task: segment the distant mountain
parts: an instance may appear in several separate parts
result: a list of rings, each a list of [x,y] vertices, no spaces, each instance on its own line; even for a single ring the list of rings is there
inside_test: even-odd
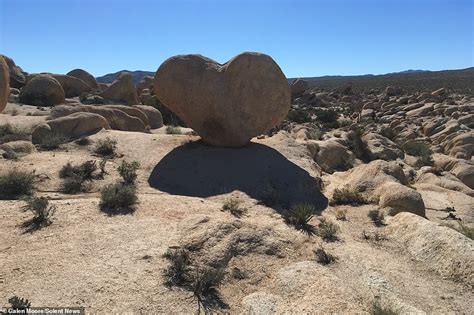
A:
[[[96,78],[99,83],[111,83],[116,79],[119,74],[123,72],[127,72],[131,74],[132,76],[133,81],[135,85],[139,83],[142,79],[142,78],[146,76],[150,76],[154,77],[155,73],[156,72],[147,71],[143,71],[139,70],[135,71],[122,70],[114,73],[103,75],[105,76],[98,77]]]
[[[341,86],[351,82],[352,86],[355,91],[369,90],[373,89],[378,90],[382,90],[390,85],[400,87],[408,92],[418,91],[422,90],[427,91],[432,91],[444,87],[456,91],[464,93],[474,93],[474,67],[464,69],[436,71],[418,70],[410,70],[399,72],[380,75],[337,76],[305,77],[303,79],[307,80],[311,86],[330,90]],[[297,78],[291,78],[287,81],[292,82]]]
[[[335,75],[331,76],[309,77],[303,78],[311,83],[312,87],[317,87],[325,89],[332,89],[343,85],[349,82],[352,82],[354,90],[365,90],[376,89],[381,90],[390,85],[399,86],[407,91],[426,90],[434,90],[443,87],[465,93],[474,93],[474,87],[471,82],[474,82],[474,67],[456,70],[431,71],[425,70],[408,70],[380,75],[367,74],[363,75],[347,76]],[[101,83],[110,83],[114,81],[119,74],[125,71],[131,73],[135,85],[139,83],[144,76],[154,76],[156,72],[138,70],[134,71],[123,70],[115,73],[105,75],[97,78],[97,81]],[[296,78],[288,78],[289,83],[293,82]]]

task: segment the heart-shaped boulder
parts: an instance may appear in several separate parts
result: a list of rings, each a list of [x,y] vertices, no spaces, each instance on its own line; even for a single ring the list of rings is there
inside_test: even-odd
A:
[[[180,55],[169,58],[157,70],[154,80],[154,92],[165,106],[176,114],[186,124],[197,132],[206,143],[217,146],[238,147],[247,144],[251,138],[266,132],[285,118],[289,110],[291,93],[287,80],[280,68],[269,55],[245,52],[239,55],[222,65],[208,58],[198,55]]]

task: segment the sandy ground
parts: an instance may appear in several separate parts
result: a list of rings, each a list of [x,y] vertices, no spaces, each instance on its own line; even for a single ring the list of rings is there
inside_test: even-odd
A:
[[[405,251],[404,244],[391,237],[387,227],[376,228],[367,217],[367,213],[376,206],[340,207],[347,211],[347,221],[336,221],[334,215],[336,208],[326,207],[321,214],[335,221],[341,229],[338,242],[326,243],[319,237],[306,235],[286,225],[279,214],[280,208],[272,209],[259,204],[256,198],[258,194],[250,184],[268,180],[280,180],[279,192],[284,195],[286,188],[296,195],[307,193],[307,187],[295,186],[294,171],[303,181],[318,176],[318,169],[307,155],[303,147],[291,139],[280,136],[254,141],[256,148],[265,147],[263,152],[250,148],[238,159],[230,159],[231,153],[221,152],[230,162],[228,171],[217,165],[213,172],[212,163],[204,163],[209,148],[195,142],[199,137],[184,135],[166,135],[162,129],[151,134],[111,131],[103,131],[89,138],[94,142],[105,137],[116,138],[121,156],[108,162],[106,167],[109,174],[102,180],[95,181],[90,192],[78,195],[65,195],[59,192],[60,182],[57,171],[67,162],[78,163],[99,158],[93,155],[91,146],[66,145],[59,150],[33,153],[15,161],[0,160],[0,172],[14,168],[33,170],[42,178],[37,184],[38,194],[50,197],[57,210],[51,225],[28,234],[19,226],[31,215],[20,211],[23,201],[0,201],[0,305],[4,305],[12,295],[29,298],[33,306],[84,306],[89,313],[191,313],[197,311],[197,303],[188,290],[170,289],[163,285],[162,270],[169,264],[162,256],[168,247],[199,243],[195,256],[212,262],[230,246],[238,245],[246,249],[231,259],[227,266],[228,274],[220,290],[225,312],[235,313],[252,311],[256,313],[288,312],[299,313],[368,313],[375,297],[379,296],[383,304],[402,312],[413,312],[470,314],[474,308],[474,293],[468,284],[444,277],[429,268],[428,264],[416,260]],[[99,192],[101,187],[118,179],[116,168],[122,159],[139,161],[141,165],[138,180],[139,204],[132,214],[109,216],[99,210]],[[254,172],[245,172],[246,158],[258,153],[279,162],[270,165],[266,173],[248,164]],[[220,209],[229,196],[240,199],[247,212],[243,217],[237,218]],[[324,266],[316,263],[313,251],[322,243],[327,250],[339,257],[335,264]],[[42,116],[13,116],[0,114],[0,124],[6,121],[29,125],[41,120]],[[184,168],[178,178],[161,177],[153,171],[180,167]],[[387,238],[380,241],[367,241],[362,237],[363,231],[371,235],[376,233]],[[238,169],[247,177],[236,185],[232,179]],[[242,279],[233,278],[231,271],[237,268],[247,275]],[[203,181],[191,185],[193,167]],[[327,203],[323,192],[313,191],[321,205]],[[216,192],[216,179],[223,181],[227,177],[228,183],[217,183],[224,188]],[[190,142],[192,147],[182,155],[175,156]],[[466,206],[472,205],[472,198],[464,195]],[[439,212],[428,211],[428,217],[435,219]],[[319,216],[314,216],[312,223],[317,225]],[[262,169],[266,163],[262,159],[258,165]],[[285,175],[284,169],[291,169],[291,174]],[[210,172],[207,182],[203,173]]]

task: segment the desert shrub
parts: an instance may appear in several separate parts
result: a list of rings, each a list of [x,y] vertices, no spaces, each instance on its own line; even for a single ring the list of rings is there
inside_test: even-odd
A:
[[[357,205],[367,204],[368,202],[361,193],[355,190],[351,189],[347,187],[344,187],[340,189],[335,189],[333,195],[332,199],[330,201],[330,205],[348,205],[359,206]]]
[[[8,307],[12,310],[18,311],[18,313],[22,314],[26,314],[26,310],[31,307],[31,303],[28,299],[20,298],[16,296],[12,296],[14,297],[9,298],[8,302],[10,303],[10,307]]]
[[[373,303],[370,312],[370,314],[375,315],[397,315],[398,313],[388,307],[383,307],[380,302],[380,298],[376,298]]]
[[[102,139],[98,140],[94,149],[94,153],[103,156],[111,157],[115,156],[115,152],[117,143],[117,141],[108,137],[104,138],[106,139]]]
[[[183,249],[168,249],[168,251],[162,256],[169,261],[170,265],[165,269],[163,271],[163,276],[165,281],[165,285],[169,287],[174,286],[182,286],[186,284],[189,279],[190,265],[191,263],[189,255],[187,251]]]
[[[428,144],[424,143],[426,142],[419,141],[413,140],[415,141],[407,141],[402,147],[405,153],[409,154],[410,155],[418,157],[416,164],[417,167],[433,165],[433,161],[431,156],[432,152]]]
[[[102,211],[112,213],[128,213],[133,212],[134,209],[132,207],[137,204],[138,200],[136,191],[136,187],[132,185],[127,185],[120,183],[114,183],[116,184],[111,184],[104,187],[101,192],[101,199],[100,206]]]
[[[314,251],[316,257],[316,261],[321,264],[323,265],[327,265],[332,263],[336,261],[338,258],[335,256],[326,251],[321,244],[320,247],[315,250]]]
[[[347,219],[347,210],[343,209],[336,209],[335,214],[336,219],[340,221],[346,221]]]
[[[237,217],[241,217],[247,210],[246,208],[240,207],[241,203],[239,200],[233,198],[229,198],[224,204],[222,208],[223,211],[228,211],[233,215]]]
[[[216,268],[208,267],[201,270],[197,269],[193,276],[191,281],[189,287],[198,302],[199,310],[202,305],[206,311],[216,305],[221,305],[222,303],[219,294],[218,288],[224,280],[225,276],[225,268]]]
[[[105,168],[107,161],[107,159],[102,159],[99,163],[100,174],[99,172],[98,177],[98,178],[103,179],[106,174],[108,174]]]
[[[380,241],[387,240],[387,237],[377,231],[376,231],[372,234],[369,233],[365,230],[363,230],[362,233],[362,237],[364,240],[371,241],[379,242]]]
[[[302,123],[310,122],[312,121],[310,113],[307,110],[303,109],[297,109],[293,110],[290,110],[287,116],[287,119],[294,122],[301,124]]]
[[[87,137],[82,137],[78,139],[73,142],[77,144],[78,145],[83,146],[87,146],[91,144],[91,140]]]
[[[2,156],[4,159],[11,160],[18,160],[19,158],[18,154],[14,151],[10,150],[8,150],[2,154]]]
[[[314,235],[314,226],[308,223],[313,218],[315,209],[312,205],[308,204],[298,204],[283,213],[283,217],[286,223],[293,226],[298,230],[302,231],[310,235]]]
[[[123,160],[121,164],[117,169],[120,175],[123,179],[126,184],[134,184],[137,177],[137,171],[141,164],[137,161],[128,162],[124,160]]]
[[[97,169],[96,161],[89,160],[79,165],[73,165],[69,162],[61,168],[59,173],[59,177],[63,179],[62,186],[61,190],[67,194],[75,194],[86,191],[90,188],[86,185],[86,181],[91,181],[97,177],[93,174]]]
[[[165,130],[167,134],[182,134],[181,128],[178,126],[168,125]]]
[[[62,144],[66,143],[70,140],[69,139],[63,135],[57,134],[51,134],[50,136],[41,138],[40,142],[39,143],[39,147],[44,150],[54,150],[58,149],[61,145]]]
[[[337,119],[339,115],[335,110],[331,109],[319,109],[315,111],[316,117],[317,115],[317,120],[324,124],[332,124],[337,123]]]
[[[368,216],[374,224],[376,226],[382,226],[385,224],[384,221],[385,217],[383,213],[379,209],[369,210]]]
[[[317,230],[318,234],[324,241],[331,242],[338,240],[338,236],[337,235],[339,231],[339,227],[336,224],[329,220],[323,217],[320,218],[320,223],[318,224],[318,228]]]
[[[342,120],[338,120],[338,123],[340,127],[348,127],[353,124],[352,120],[348,119],[340,119]]]
[[[35,177],[33,173],[14,169],[0,175],[0,200],[11,199],[17,199],[23,196],[27,195],[31,195],[34,189],[34,179]]]
[[[49,206],[49,200],[45,197],[36,197],[32,196],[34,197],[29,197],[24,199],[27,205],[21,208],[25,211],[29,211],[32,212],[34,217],[25,225],[32,226],[37,228],[43,226],[49,225],[51,222],[51,218],[54,214],[56,210],[56,206]]]
[[[25,129],[17,127],[14,127],[10,124],[6,124],[4,125],[0,125],[0,144],[2,144],[8,142],[20,140],[30,140],[30,135]]]

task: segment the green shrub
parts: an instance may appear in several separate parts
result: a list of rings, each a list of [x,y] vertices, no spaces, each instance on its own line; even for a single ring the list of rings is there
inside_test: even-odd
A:
[[[126,185],[122,183],[118,183],[114,184],[111,184],[104,187],[101,192],[101,199],[100,206],[102,211],[112,213],[128,213],[133,212],[134,209],[132,207],[138,203],[138,199],[135,186],[131,185]]]
[[[289,120],[300,124],[310,122],[312,121],[310,114],[307,110],[303,109],[296,109],[294,110],[290,110],[287,116],[288,121]]]
[[[59,177],[63,179],[62,186],[61,190],[67,194],[75,194],[87,191],[89,187],[84,183],[87,181],[91,181],[96,178],[94,173],[97,169],[96,161],[89,160],[79,165],[74,166],[69,162],[63,166],[59,173]]]
[[[351,205],[356,206],[369,203],[368,202],[365,198],[364,198],[362,194],[355,190],[353,190],[347,187],[344,187],[340,189],[335,189],[333,195],[332,199],[330,201],[330,205],[334,206],[335,205]]]
[[[95,153],[102,156],[113,157],[115,156],[116,144],[117,146],[117,141],[108,137],[104,138],[106,139],[101,139],[97,142],[95,147],[94,150]]]
[[[181,128],[177,126],[169,125],[168,125],[165,130],[167,134],[182,134]]]
[[[374,225],[379,227],[385,225],[384,221],[385,217],[383,213],[379,209],[369,210],[368,216],[374,224]]]
[[[137,177],[137,171],[140,167],[140,163],[137,161],[128,162],[124,160],[123,160],[121,164],[117,169],[120,175],[123,179],[126,184],[134,184]]]
[[[283,217],[286,223],[293,226],[298,230],[302,231],[310,235],[314,235],[314,226],[308,223],[313,218],[315,209],[313,205],[307,204],[297,204],[290,209],[284,212]]]
[[[347,219],[347,210],[343,209],[336,209],[335,214],[336,219],[340,221],[346,221]]]
[[[28,299],[20,298],[16,296],[12,296],[14,297],[9,298],[8,302],[10,303],[10,309],[18,311],[19,314],[26,314],[26,310],[31,307],[31,303]]]
[[[315,250],[314,251],[314,252],[316,256],[316,261],[321,264],[323,265],[327,265],[332,263],[336,261],[338,258],[335,256],[329,253],[323,248],[323,247],[321,243],[320,247]]]
[[[317,230],[318,234],[324,241],[331,242],[338,240],[338,236],[337,235],[339,231],[339,227],[336,224],[329,220],[323,217],[320,218],[320,223],[318,224],[318,228]]]
[[[224,211],[228,211],[233,215],[237,217],[241,217],[247,210],[248,209],[240,207],[241,202],[238,200],[231,198],[224,203],[222,210]]]
[[[363,138],[363,130],[359,127],[358,126],[353,128],[353,133],[352,131],[349,147],[356,157],[366,163],[370,161],[370,151],[368,148],[367,144],[363,141],[362,136]]]
[[[332,124],[337,123],[337,121],[339,114],[335,111],[332,109],[319,109],[315,111],[316,117],[317,115],[317,120],[324,124]]]
[[[190,289],[193,293],[198,302],[199,310],[202,305],[206,311],[217,303],[222,303],[220,299],[219,294],[218,288],[224,280],[225,276],[225,272],[224,268],[216,268],[208,267],[202,270],[196,270],[190,284]]]
[[[61,145],[62,144],[66,143],[70,140],[68,138],[62,135],[57,134],[53,134],[47,137],[44,137],[40,140],[39,147],[44,150],[54,150],[58,149]]]
[[[27,225],[31,226],[32,224],[36,228],[43,226],[49,225],[51,222],[51,218],[54,214],[56,210],[56,206],[49,206],[49,200],[45,197],[36,197],[32,196],[34,197],[29,197],[24,199],[27,205],[21,208],[25,211],[29,211],[32,212],[34,216],[32,220],[28,221]]]
[[[0,200],[11,199],[17,199],[23,196],[27,195],[31,195],[34,189],[34,173],[31,172],[21,171],[14,169],[0,175]]]
[[[77,144],[78,145],[83,146],[87,146],[91,144],[91,142],[89,138],[87,137],[82,137],[78,139],[73,142]]]
[[[190,259],[189,255],[187,251],[183,249],[170,249],[162,256],[165,258],[171,263],[167,268],[163,270],[163,276],[165,280],[165,285],[169,287],[174,286],[182,286],[186,284],[189,280],[190,264]]]

